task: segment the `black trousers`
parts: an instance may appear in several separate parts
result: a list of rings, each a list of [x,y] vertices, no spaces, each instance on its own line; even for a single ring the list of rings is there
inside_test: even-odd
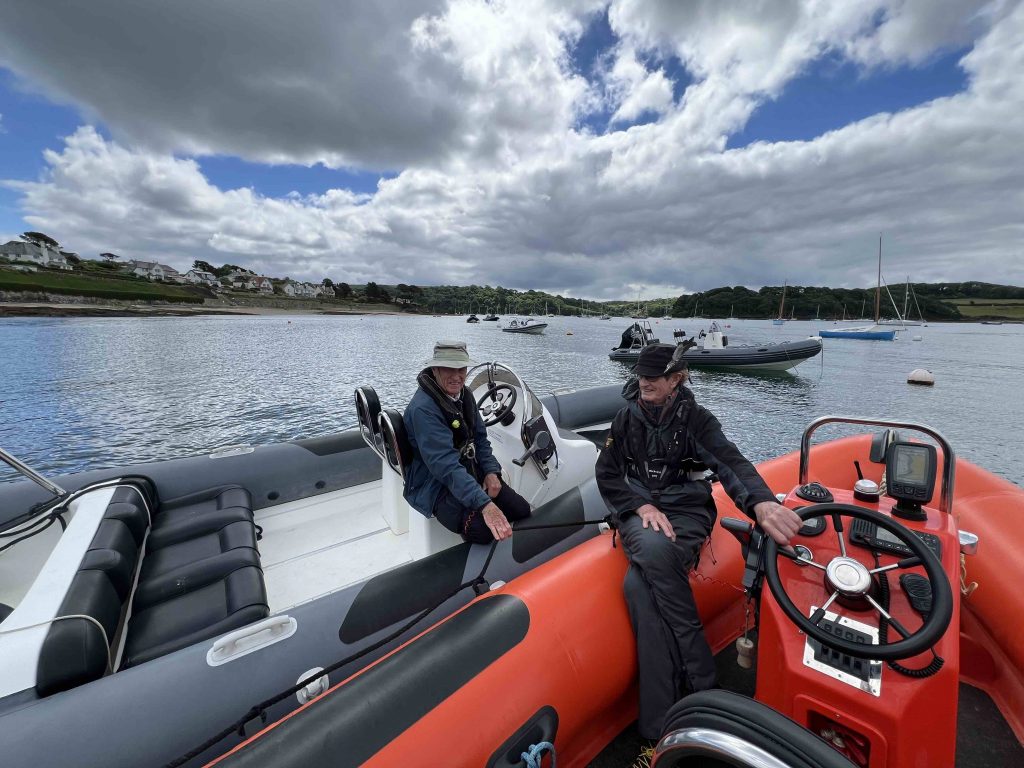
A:
[[[486,544],[492,542],[494,538],[486,524],[480,511],[466,507],[449,492],[448,488],[443,488],[438,497],[434,507],[434,516],[445,528],[461,535],[468,542]],[[501,489],[493,501],[504,514],[510,523],[530,516],[531,512],[529,503],[500,479]]]
[[[638,730],[641,737],[656,740],[660,738],[664,719],[669,708],[686,692],[708,689],[715,685],[716,675],[713,655],[705,637],[688,576],[711,529],[715,516],[702,507],[691,514],[671,512],[665,513],[677,534],[674,543],[662,532],[643,527],[642,519],[634,514],[626,516],[620,523],[619,534],[630,563],[624,582],[624,592],[637,640],[639,679],[639,707]]]

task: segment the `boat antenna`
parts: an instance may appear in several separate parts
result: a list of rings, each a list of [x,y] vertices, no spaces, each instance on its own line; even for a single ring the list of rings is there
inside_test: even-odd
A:
[[[874,320],[875,324],[879,323],[880,313],[880,298],[881,276],[882,239],[882,235],[880,233],[879,240],[878,265],[878,279],[876,285]]]

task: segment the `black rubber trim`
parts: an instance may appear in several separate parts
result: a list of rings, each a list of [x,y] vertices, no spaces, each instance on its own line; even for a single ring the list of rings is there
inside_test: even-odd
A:
[[[245,747],[227,757],[217,765],[287,768],[306,768],[319,765],[346,768],[362,764],[527,637],[531,616],[527,605],[514,595],[498,594],[479,601],[310,706],[282,722]],[[423,756],[423,763],[446,764],[445,755]],[[458,733],[452,733],[452,752],[447,758],[458,757]],[[480,713],[466,712],[465,728],[473,728],[472,719]]]
[[[809,730],[784,715],[753,699],[725,690],[708,690],[689,695],[675,704],[666,715],[663,738],[673,731],[690,728],[703,728],[736,736],[766,751],[791,768],[855,768],[854,764]],[[667,768],[690,765],[701,765],[701,755],[695,751],[665,750],[665,755],[659,758],[658,765]]]
[[[319,456],[325,456],[364,448],[369,449],[358,430],[350,430],[340,433],[322,437],[301,439],[292,442]]]
[[[520,564],[528,561],[582,529],[585,518],[585,511],[580,489],[576,487],[537,509],[531,516],[521,523],[526,527],[534,525],[579,523],[579,525],[536,530],[525,530],[514,534],[512,544],[512,554],[515,561]]]
[[[471,545],[466,542],[371,578],[358,593],[339,630],[339,639],[345,644],[353,644],[400,621],[410,618],[432,606],[462,584]]]

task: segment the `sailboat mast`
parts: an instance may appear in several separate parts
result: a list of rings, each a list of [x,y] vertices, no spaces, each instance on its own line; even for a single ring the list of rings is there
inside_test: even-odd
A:
[[[880,234],[879,241],[878,266],[878,277],[876,285],[875,307],[874,314],[874,322],[878,324],[880,316],[880,296],[881,274],[881,259],[882,237]]]

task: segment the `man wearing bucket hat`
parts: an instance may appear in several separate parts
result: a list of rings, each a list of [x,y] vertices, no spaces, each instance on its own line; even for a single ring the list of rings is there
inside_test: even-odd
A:
[[[678,345],[650,344],[643,349],[633,370],[637,377],[622,392],[628,404],[616,415],[596,466],[597,486],[610,509],[630,563],[624,582],[624,591],[637,639],[640,699],[638,730],[644,739],[659,739],[665,714],[684,692],[713,688],[716,681],[714,659],[704,635],[688,577],[717,517],[710,482],[702,478],[708,469],[713,470],[738,508],[754,519],[780,544],[787,544],[802,524],[796,513],[781,505],[754,467],[724,435],[718,419],[698,404],[685,384],[688,367],[682,354],[695,343],[691,339]]]
[[[404,495],[409,504],[427,517],[433,516],[446,528],[462,535],[467,542],[482,543],[508,538],[512,533],[511,522],[530,516],[530,504],[501,480],[501,468],[493,453],[471,392],[465,386],[467,369],[477,364],[470,358],[464,341],[438,341],[417,380],[418,388],[404,414],[404,423],[414,454],[405,482]]]

